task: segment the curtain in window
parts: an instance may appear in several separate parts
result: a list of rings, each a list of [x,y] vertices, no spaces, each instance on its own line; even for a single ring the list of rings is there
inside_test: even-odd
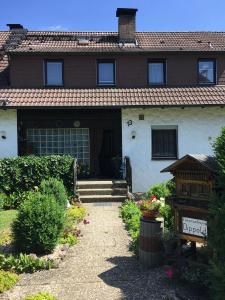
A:
[[[152,84],[163,84],[164,82],[164,64],[161,62],[154,62],[149,63],[149,83]]]

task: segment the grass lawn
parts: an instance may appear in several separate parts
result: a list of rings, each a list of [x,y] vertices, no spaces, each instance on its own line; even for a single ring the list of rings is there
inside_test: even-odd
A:
[[[16,210],[3,210],[1,211],[0,209],[0,234],[6,231],[8,231],[10,230],[10,226],[13,220],[16,218],[17,212]]]

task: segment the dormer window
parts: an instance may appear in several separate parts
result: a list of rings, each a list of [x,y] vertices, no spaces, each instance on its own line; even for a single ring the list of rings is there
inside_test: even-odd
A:
[[[61,60],[46,60],[45,63],[45,86],[63,86],[63,61]]]
[[[200,59],[198,62],[198,80],[199,84],[206,84],[204,85],[211,84],[216,84],[216,60],[212,59]]]
[[[149,60],[148,63],[148,84],[151,85],[165,85],[166,83],[166,65],[165,60]]]
[[[99,60],[97,63],[97,84],[101,86],[108,86],[115,85],[115,61],[113,60]]]

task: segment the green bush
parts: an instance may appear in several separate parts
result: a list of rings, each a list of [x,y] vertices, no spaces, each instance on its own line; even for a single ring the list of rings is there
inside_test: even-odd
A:
[[[30,191],[26,191],[22,192],[13,192],[13,193],[9,195],[3,194],[5,195],[4,200],[3,208],[6,209],[15,209],[30,195],[28,194],[32,192]]]
[[[140,225],[140,221],[141,213],[139,208],[134,201],[128,200],[123,203],[120,209],[120,213],[123,220],[126,225],[128,231],[130,235],[132,240],[130,246],[130,250],[137,254],[138,250],[139,243]]]
[[[16,284],[19,279],[19,276],[17,274],[0,270],[0,293],[2,293],[7,290],[8,290]]]
[[[189,262],[189,263],[186,267],[182,269],[182,272],[180,272],[180,278],[183,279],[189,283],[194,284],[197,286],[201,286],[207,288],[209,285],[209,277],[208,266],[204,264],[202,264],[195,262]]]
[[[0,211],[3,207],[4,209],[4,205],[6,201],[7,196],[3,193],[0,192]]]
[[[62,181],[60,181],[54,178],[51,178],[47,180],[43,180],[40,185],[39,191],[43,194],[50,196],[53,196],[58,204],[65,208],[68,200],[66,191]]]
[[[19,208],[18,213],[17,219],[13,222],[12,229],[15,245],[20,252],[41,254],[47,253],[51,253],[55,247],[57,243],[58,239],[63,228],[65,217],[65,212],[63,208],[58,204],[53,196],[43,195],[37,192],[30,194],[28,199],[23,202]]]
[[[54,265],[53,261],[49,260],[47,261],[30,255],[22,254],[22,253],[17,256],[0,254],[0,269],[2,269],[6,271],[13,271],[17,273],[34,273],[35,271],[42,270],[46,270],[50,269],[54,267]]]
[[[173,230],[174,228],[174,218],[172,213],[172,209],[170,205],[164,204],[166,205],[161,205],[160,210],[159,209],[160,214],[164,219],[164,227],[168,230]]]
[[[210,276],[212,299],[219,300],[224,299],[225,291],[225,216],[225,152],[225,126],[221,132],[220,136],[216,140],[214,144],[214,149],[216,158],[219,166],[219,170],[218,183],[220,190],[210,201],[210,211],[209,230],[208,243],[211,248],[213,252],[213,257],[210,263]]]
[[[151,187],[148,191],[147,194],[148,197],[153,196],[153,195],[157,197],[157,199],[168,197],[171,193],[170,189],[169,189],[170,187],[167,182],[163,183],[156,184],[152,186]]]
[[[62,180],[67,190],[73,190],[73,166],[74,158],[71,156],[61,156],[53,155],[51,156],[32,156],[9,158],[0,159],[0,183],[1,191],[6,194],[9,195],[15,192],[21,192],[31,190],[33,190],[37,185],[38,187],[43,179],[55,178],[59,180]]]
[[[41,292],[35,295],[30,295],[25,297],[24,300],[57,300],[57,298],[50,294],[46,292]]]

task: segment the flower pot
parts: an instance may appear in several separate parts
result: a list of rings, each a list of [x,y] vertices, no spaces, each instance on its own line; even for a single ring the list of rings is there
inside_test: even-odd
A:
[[[155,220],[158,215],[158,211],[148,210],[141,210],[142,216],[146,219]]]

